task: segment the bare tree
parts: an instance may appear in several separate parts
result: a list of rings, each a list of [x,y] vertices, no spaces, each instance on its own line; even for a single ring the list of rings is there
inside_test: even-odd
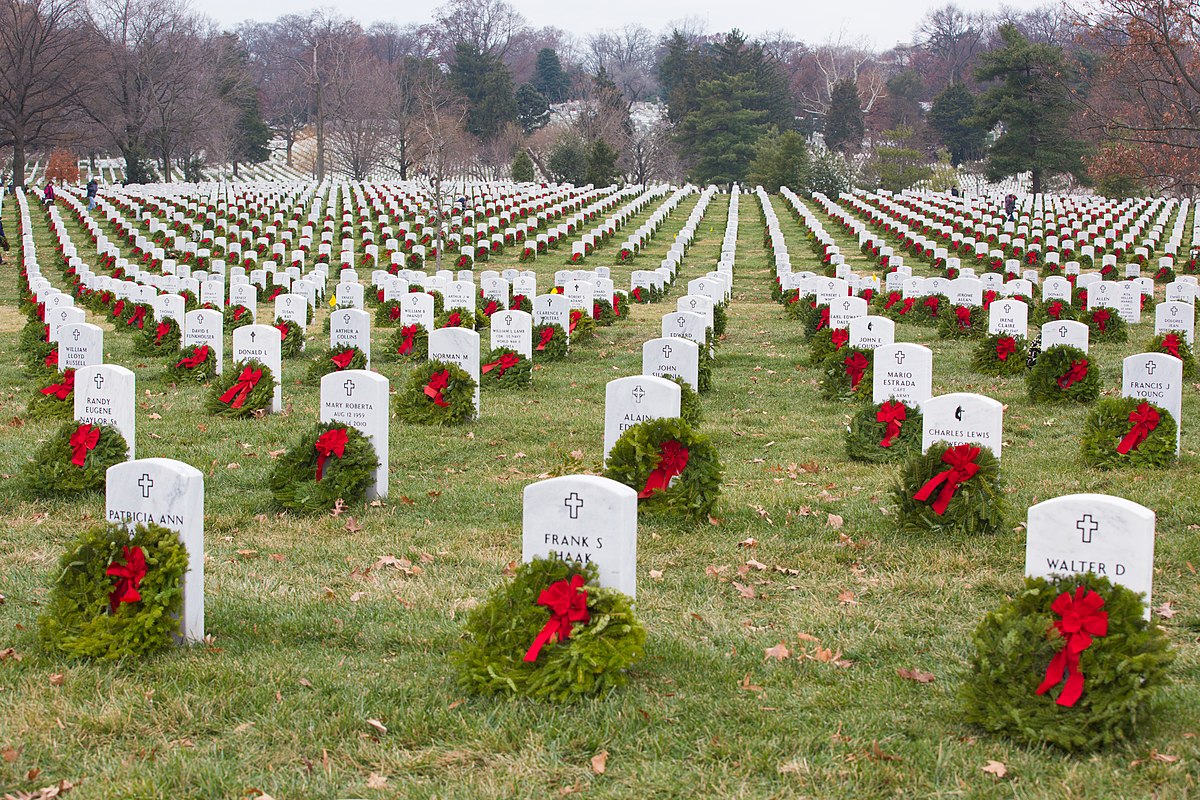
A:
[[[13,184],[23,187],[27,152],[31,149],[62,144],[71,140],[80,98],[89,90],[90,77],[80,56],[86,45],[78,25],[81,8],[74,0],[4,0],[0,5],[0,147],[12,147]]]
[[[440,40],[443,56],[449,56],[457,44],[466,43],[474,45],[482,52],[504,58],[516,37],[527,29],[526,20],[505,0],[450,0],[435,11],[435,21],[432,30]]]
[[[824,115],[829,109],[833,88],[838,82],[846,79],[854,81],[858,87],[864,113],[869,113],[875,104],[885,94],[887,76],[876,60],[876,55],[862,38],[848,39],[843,31],[831,38],[822,45],[803,54],[793,87],[797,94],[802,110],[811,114]]]
[[[439,235],[445,222],[448,199],[448,183],[452,175],[461,174],[466,155],[472,148],[472,137],[466,132],[465,127],[469,111],[466,105],[457,97],[440,89],[434,82],[426,82],[421,87],[418,105],[423,146],[421,174],[427,183],[431,202],[431,219]],[[436,260],[437,268],[441,269],[442,249],[439,245]]]
[[[605,72],[621,91],[629,106],[657,91],[658,86],[654,74],[656,62],[656,39],[645,27],[635,24],[630,24],[618,30],[599,33],[588,37],[588,48],[585,65],[591,73]]]
[[[336,106],[339,110],[336,118],[330,125],[330,144],[335,166],[358,181],[365,180],[390,164],[395,147],[394,116],[389,112],[396,104],[397,83],[390,75],[386,65],[363,54],[350,61],[345,72],[333,86]]]
[[[970,14],[951,3],[928,12],[922,20],[916,32],[916,42],[919,49],[927,56],[923,71],[926,83],[937,91],[949,84],[969,81],[976,59],[986,48],[986,40],[989,24],[982,16]]]

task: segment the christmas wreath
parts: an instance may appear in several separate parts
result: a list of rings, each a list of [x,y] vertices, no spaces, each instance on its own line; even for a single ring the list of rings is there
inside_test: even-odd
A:
[[[534,343],[534,360],[553,362],[565,359],[568,353],[568,344],[567,335],[561,326],[554,323],[545,323],[533,326],[532,339]]]
[[[987,329],[987,316],[982,306],[974,306],[954,305],[938,316],[938,328],[939,336],[944,339],[978,337],[984,335]]]
[[[498,388],[526,388],[532,384],[532,362],[511,348],[497,348],[488,353],[480,368],[482,386]]]
[[[1078,320],[1080,313],[1069,301],[1058,299],[1053,299],[1045,303],[1034,306],[1030,309],[1030,322],[1039,329],[1045,322],[1056,321]]]
[[[163,354],[173,354],[178,351],[181,338],[181,332],[178,322],[174,319],[169,317],[161,321],[148,323],[138,332],[134,341],[134,350],[136,354],[149,356]]]
[[[119,314],[114,314],[123,324],[117,326],[117,330],[123,330],[139,332],[153,325],[154,313],[152,306],[145,303],[126,302],[123,307],[123,311]]]
[[[309,365],[307,379],[308,383],[319,383],[324,376],[333,372],[354,369],[366,369],[368,363],[365,353],[359,348],[352,345],[343,344],[332,348]]]
[[[474,330],[482,326],[475,313],[461,308],[453,308],[435,317],[434,328],[439,329],[451,327],[459,327]]]
[[[382,303],[377,307],[375,319],[377,327],[391,327],[401,324],[402,309],[400,301],[396,300],[389,300]]]
[[[932,444],[927,452],[913,457],[902,468],[894,493],[898,505],[900,530],[907,533],[933,532],[938,533],[962,532],[971,536],[998,532],[1003,526],[1007,503],[999,472],[999,462],[988,448],[973,444],[952,445],[942,441]]]
[[[974,370],[985,375],[998,376],[1013,376],[1022,374],[1025,370],[1028,353],[1026,337],[1014,336],[1008,334],[1001,333],[989,335],[978,343],[972,354],[972,366]]]
[[[254,324],[254,316],[250,309],[240,304],[227,307],[223,317],[223,326],[226,333],[230,332],[245,325]]]
[[[681,521],[702,521],[709,516],[719,496],[722,479],[722,467],[710,439],[679,418],[659,418],[638,423],[627,429],[612,447],[607,460],[606,476],[631,487],[639,492],[639,513],[656,513],[668,518]]]
[[[571,309],[569,312],[569,333],[571,341],[580,342],[594,337],[595,333],[596,324],[592,317],[586,310],[580,309]]]
[[[533,307],[532,300],[524,295],[517,294],[513,296],[512,301],[509,306],[510,310],[516,310],[523,311],[527,313],[532,313]]]
[[[475,414],[474,398],[475,380],[457,365],[434,360],[415,367],[404,390],[395,397],[396,416],[408,423],[449,425],[460,424],[473,418]]]
[[[174,381],[193,380],[199,382],[205,382],[215,375],[216,359],[209,346],[202,344],[184,346],[179,353],[171,356],[168,362],[168,373]]]
[[[676,375],[663,375],[664,379],[669,380],[680,386],[681,394],[680,418],[686,422],[694,428],[698,427],[703,418],[703,413],[698,394],[685,379]]]
[[[1124,319],[1114,310],[1104,307],[1099,307],[1085,313],[1083,319],[1088,325],[1090,329],[1090,339],[1094,342],[1102,342],[1125,343],[1128,337],[1128,326]]]
[[[614,291],[612,301],[613,312],[618,318],[629,319],[632,311],[629,293],[621,291]]]
[[[350,505],[361,500],[374,481],[374,474],[379,465],[379,459],[369,440],[355,428],[336,422],[318,424],[278,459],[269,479],[269,486],[276,503],[289,510],[312,513],[328,511],[340,500]]]
[[[869,405],[859,410],[853,417],[845,435],[846,453],[851,460],[878,463],[898,460],[911,457],[919,453],[922,440],[922,416],[919,407],[909,406],[899,400],[888,400],[882,403]]]
[[[1091,573],[1052,578],[1026,578],[1023,590],[985,617],[972,637],[971,672],[960,691],[967,721],[993,732],[1036,745],[1050,744],[1066,750],[1088,751],[1131,739],[1151,720],[1150,704],[1159,687],[1167,682],[1167,668],[1174,658],[1165,632],[1145,619],[1141,596],[1128,589]]]
[[[713,333],[715,337],[723,336],[727,328],[728,316],[727,311],[724,304],[719,304],[713,306]]]
[[[522,696],[559,703],[568,703],[610,691],[626,683],[628,668],[642,657],[646,633],[633,611],[630,598],[617,591],[596,586],[597,566],[564,561],[556,556],[520,564],[512,580],[494,588],[486,602],[471,612],[466,624],[466,642],[452,656],[462,687],[479,694]]]
[[[1027,377],[1027,388],[1030,399],[1035,402],[1050,402],[1061,401],[1092,402],[1099,396],[1100,388],[1099,368],[1090,360],[1088,355],[1078,348],[1068,345],[1055,345],[1041,352]]]
[[[74,413],[74,392],[75,370],[69,369],[61,373],[54,372],[50,375],[48,384],[35,390],[28,405],[28,415],[35,419],[46,419],[67,420],[72,418]]]
[[[1175,331],[1167,331],[1153,337],[1146,348],[1146,352],[1158,352],[1168,354],[1180,359],[1183,365],[1183,377],[1190,378],[1196,373],[1196,364],[1192,348],[1187,342],[1183,333]]]
[[[55,349],[57,345],[49,341],[49,326],[37,320],[31,320],[22,329],[19,339],[18,348],[26,357],[28,363],[34,363],[41,362],[51,350]]]
[[[821,366],[823,377],[821,381],[821,388],[823,396],[829,399],[868,398],[872,395],[873,379],[872,365],[874,352],[872,349],[851,347],[847,346],[837,351],[826,359]]]
[[[73,422],[65,424],[37,450],[32,459],[21,468],[27,494],[39,497],[61,496],[104,489],[108,467],[126,461],[129,446],[118,430],[110,426]]]
[[[812,336],[808,343],[809,348],[808,353],[809,364],[813,366],[820,366],[830,357],[849,343],[849,331],[844,329],[823,328]]]
[[[422,361],[427,358],[428,348],[428,333],[422,325],[415,323],[408,325],[403,325],[395,333],[389,345],[388,353],[397,360],[406,361]]]
[[[605,327],[612,325],[619,319],[610,301],[603,299],[595,299],[593,303],[592,317],[598,326]]]
[[[1086,465],[1099,468],[1136,467],[1166,467],[1176,460],[1176,422],[1168,410],[1138,398],[1101,398],[1089,412],[1084,424],[1081,443],[1083,460]]]
[[[24,370],[26,377],[44,383],[50,383],[58,374],[58,349],[56,345],[52,345],[42,358],[38,359],[27,356],[25,360],[26,365]]]
[[[188,555],[176,532],[150,523],[131,530],[114,525],[92,527],[80,534],[60,560],[57,575],[44,615],[39,620],[39,638],[50,650],[70,656],[113,660],[142,657],[170,646],[179,627],[178,616],[182,609],[182,582],[189,563]]]
[[[274,376],[268,366],[256,360],[237,361],[213,383],[207,403],[208,411],[214,415],[236,418],[248,417],[271,406],[274,393]]]
[[[303,353],[305,344],[304,333],[300,326],[294,321],[277,318],[274,323],[274,327],[281,332],[281,358],[295,358]]]

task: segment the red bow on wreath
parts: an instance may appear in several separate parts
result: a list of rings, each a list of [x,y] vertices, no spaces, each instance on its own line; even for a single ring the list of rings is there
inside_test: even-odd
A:
[[[118,578],[115,588],[109,595],[110,605],[110,611],[115,613],[120,604],[138,602],[142,599],[139,592],[140,583],[147,573],[146,561],[143,549],[136,546],[124,546],[123,551],[124,565],[115,561],[110,564],[105,572],[107,576]]]
[[[851,389],[857,389],[863,377],[868,366],[868,362],[864,355],[860,353],[853,353],[844,359],[843,363],[846,374],[850,377],[851,385]]]
[[[1058,705],[1069,707],[1074,705],[1081,696],[1084,684],[1084,677],[1079,667],[1081,653],[1091,645],[1094,637],[1106,637],[1108,626],[1108,613],[1099,609],[1104,605],[1104,599],[1094,592],[1079,585],[1073,595],[1069,592],[1060,593],[1051,606],[1051,610],[1060,616],[1054,625],[1065,640],[1062,650],[1055,655],[1048,665],[1044,679],[1037,689],[1036,694],[1041,695],[1058,685],[1066,675],[1065,686],[1056,701]]]
[[[650,497],[655,491],[664,490],[669,487],[671,479],[681,474],[687,465],[689,457],[689,450],[678,442],[672,440],[663,443],[660,447],[660,454],[659,461],[656,467],[648,476],[644,489],[637,495],[641,499]]]
[[[1105,332],[1107,329],[1108,323],[1111,317],[1110,313],[1105,309],[1101,308],[1096,310],[1093,314],[1092,318],[1096,323],[1101,332]]]
[[[48,353],[44,360],[44,363],[47,368],[56,368],[58,364],[58,351],[56,347]]]
[[[69,445],[72,450],[72,464],[81,468],[85,465],[86,454],[97,446],[100,433],[99,429],[88,424],[80,424],[69,440]]]
[[[399,319],[401,315],[401,308],[397,305],[393,305],[388,308],[388,315],[390,320],[395,321]]]
[[[849,334],[848,330],[841,328],[831,330],[831,339],[835,349],[841,349],[849,340]]]
[[[241,316],[245,313],[247,309],[243,306],[240,305],[233,309],[233,319],[236,321],[240,320]]]
[[[545,349],[549,342],[553,339],[554,334],[554,330],[552,327],[548,327],[543,329],[540,336],[540,341],[536,348],[537,350],[541,351]]]
[[[1077,382],[1081,381],[1086,377],[1088,370],[1088,361],[1085,359],[1071,362],[1069,370],[1056,381],[1060,389],[1065,390]]]
[[[462,325],[462,318],[460,312],[453,312],[448,316],[446,324],[442,327],[456,327]]]
[[[829,326],[830,314],[828,306],[826,306],[821,309],[819,319],[816,328],[817,331]]]
[[[576,310],[572,310],[569,315],[570,319],[568,332],[573,333],[583,315],[583,312]]]
[[[414,324],[401,328],[401,333],[404,337],[402,342],[397,351],[399,355],[406,355],[412,352],[414,344],[414,338],[420,325]]]
[[[75,376],[75,370],[68,370],[63,373],[62,381],[45,387],[40,390],[43,395],[52,396],[59,400],[65,400],[73,392]]]
[[[957,306],[955,309],[955,313],[957,318],[957,322],[960,328],[969,328],[971,325],[971,308],[964,306]]]
[[[274,326],[280,332],[281,336],[281,341],[285,341],[288,334],[289,326],[285,321]]]
[[[1016,343],[1014,338],[1009,336],[1003,336],[997,339],[995,346],[995,352],[998,359],[1002,361],[1006,361],[1008,357],[1016,352]]]
[[[548,607],[551,613],[550,618],[528,649],[524,657],[525,662],[535,662],[543,646],[556,636],[560,642],[569,639],[575,623],[586,624],[591,620],[587,607],[587,594],[584,588],[584,576],[576,574],[569,581],[565,580],[556,581],[539,594],[537,604]]]
[[[1181,343],[1177,334],[1171,333],[1165,336],[1161,345],[1164,351],[1177,358],[1181,358],[1179,348]]]
[[[331,356],[331,360],[338,370],[345,370],[354,358],[355,352],[352,348],[336,354]]]
[[[482,374],[486,374],[494,369],[498,370],[497,376],[502,377],[507,370],[516,366],[520,361],[520,356],[516,354],[503,354],[499,359],[484,365],[481,369]]]
[[[1118,453],[1126,454],[1135,449],[1147,438],[1150,433],[1156,429],[1160,421],[1160,414],[1147,403],[1143,402],[1133,411],[1129,414],[1128,419],[1133,425],[1129,432],[1123,437],[1117,448]]]
[[[166,322],[161,322],[156,326],[155,344],[156,346],[161,344],[163,338],[171,329],[170,323]]]
[[[429,397],[438,407],[448,407],[449,404],[443,399],[442,392],[448,386],[449,370],[442,370],[431,375],[429,381],[423,390],[425,395]]]
[[[488,303],[483,310],[484,315],[490,318],[499,308],[498,301],[493,300],[488,302]]]
[[[929,308],[932,315],[936,316],[938,312],[940,304],[940,300],[938,296],[934,295],[935,296],[930,296],[925,299],[923,305]]]
[[[231,408],[238,409],[242,407],[250,393],[257,385],[262,376],[262,371],[245,367],[234,384],[220,396],[219,401],[228,404]]]
[[[888,448],[892,445],[901,432],[901,423],[906,420],[906,409],[903,403],[895,401],[888,401],[881,405],[876,416],[877,421],[886,425],[884,438],[880,442],[880,447]]]
[[[123,313],[125,302],[124,304],[124,300],[118,300],[112,309],[112,317],[119,317]]]
[[[1060,301],[1056,300],[1049,305],[1047,309],[1047,315],[1052,319],[1056,320],[1060,319],[1064,311],[1064,304]]]
[[[616,316],[620,316],[619,303],[619,296],[614,294],[612,298],[612,305],[613,311]]]
[[[203,345],[195,350],[192,356],[184,358],[177,362],[176,367],[182,367],[191,370],[207,360],[209,353],[209,346]]]
[[[936,475],[922,486],[914,496],[914,500],[921,502],[928,501],[938,486],[942,486],[940,493],[932,505],[932,510],[939,516],[944,514],[951,500],[960,486],[975,475],[980,469],[974,460],[980,455],[981,449],[969,444],[961,444],[948,448],[943,454],[941,460],[951,468]]]
[[[144,325],[144,320],[146,312],[146,307],[142,305],[135,306],[134,312],[130,319],[128,320],[127,325],[136,327],[142,329]]]
[[[324,466],[327,458],[332,455],[342,459],[348,440],[348,431],[344,429],[332,429],[320,435],[315,442],[315,449],[317,453],[317,460],[315,480],[322,481]]]

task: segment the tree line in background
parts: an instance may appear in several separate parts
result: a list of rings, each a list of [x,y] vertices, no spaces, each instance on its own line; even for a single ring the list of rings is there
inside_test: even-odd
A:
[[[194,181],[206,165],[237,165],[267,159],[271,138],[283,141],[289,166],[324,176],[415,178],[540,179],[600,184],[662,180],[728,183],[740,181],[835,193],[855,184],[897,190],[919,184],[948,190],[963,164],[993,180],[1029,172],[1036,192],[1062,175],[1116,197],[1152,192],[1195,193],[1200,162],[1200,5],[1179,0],[1092,0],[1082,10],[1053,5],[1028,13],[969,14],[953,4],[929,11],[908,43],[880,53],[845,38],[810,45],[781,32],[754,40],[737,30],[714,34],[681,24],[659,36],[638,25],[579,35],[532,26],[504,0],[448,0],[427,24],[366,26],[325,10],[222,30],[177,0],[0,0],[0,148],[7,148],[18,185],[31,155],[61,149],[83,157],[120,156],[128,182],[170,178],[173,170]]]

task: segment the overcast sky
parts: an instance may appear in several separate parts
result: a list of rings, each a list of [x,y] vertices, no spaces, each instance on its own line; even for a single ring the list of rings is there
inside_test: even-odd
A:
[[[776,0],[705,0],[701,3],[687,0],[605,0],[601,2],[582,2],[578,0],[509,0],[533,27],[554,26],[577,36],[638,22],[657,34],[674,21],[690,17],[702,21],[710,32],[725,31],[735,27],[754,35],[782,29],[808,44],[820,43],[844,33],[850,39],[862,37],[880,51],[898,43],[911,41],[914,29],[928,9],[945,5],[949,0],[844,0],[840,2],[780,2]],[[246,20],[266,21],[288,13],[302,14],[319,7],[329,7],[366,25],[378,20],[401,24],[428,22],[441,1],[385,3],[368,0],[346,0],[336,3],[302,0],[259,0],[249,5],[239,0],[192,0],[194,9],[212,17],[227,28]],[[971,11],[995,11],[1002,3],[998,0],[955,0],[958,7]],[[1005,0],[1004,5],[1024,10],[1047,4],[1047,0]]]

